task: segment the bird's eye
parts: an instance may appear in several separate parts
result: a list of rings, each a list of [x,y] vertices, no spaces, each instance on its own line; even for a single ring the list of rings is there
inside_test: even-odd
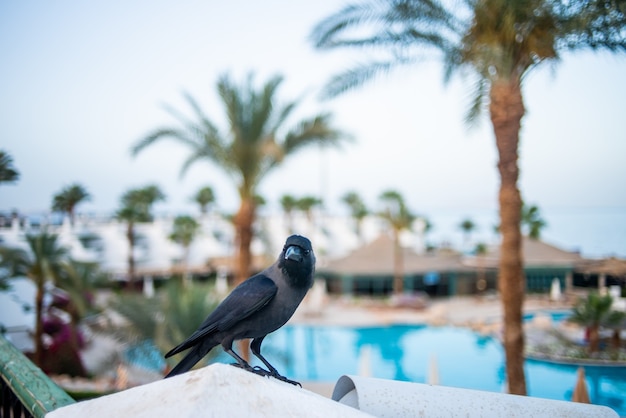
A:
[[[304,255],[308,255],[310,252],[310,250],[304,250]]]

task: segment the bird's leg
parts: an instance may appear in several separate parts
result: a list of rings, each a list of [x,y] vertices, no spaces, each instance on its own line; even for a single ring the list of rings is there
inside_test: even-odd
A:
[[[302,387],[302,386],[299,382],[291,380],[279,374],[276,368],[273,367],[262,355],[260,351],[262,340],[263,342],[264,337],[263,337],[253,339],[253,340],[250,346],[252,353],[263,362],[268,369],[267,376],[270,376],[282,381],[285,382]]]
[[[232,363],[233,366],[237,367],[256,374],[263,376],[271,376],[271,373],[259,367],[253,367],[229,347],[224,347],[225,352],[226,352],[230,355],[237,360],[237,363]]]
[[[241,357],[236,353],[233,351],[231,347],[224,347],[224,351],[233,357],[237,362],[232,364],[234,366],[241,368],[245,370],[249,370],[253,368]]]

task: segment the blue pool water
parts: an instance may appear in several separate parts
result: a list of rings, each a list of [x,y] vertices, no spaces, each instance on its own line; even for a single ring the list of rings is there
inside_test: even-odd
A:
[[[267,337],[263,344],[263,354],[284,376],[301,381],[318,381],[335,383],[343,374],[359,374],[359,356],[365,347],[369,348],[371,376],[387,379],[426,383],[431,360],[435,356],[441,385],[497,392],[503,392],[505,383],[504,353],[501,344],[494,338],[482,336],[465,328],[406,325],[354,328],[348,327],[292,325],[283,327]],[[525,366],[528,392],[530,396],[559,400],[570,400],[576,380],[577,366],[557,364],[527,359]],[[626,367],[609,367],[585,366],[586,380],[592,403],[612,407],[621,416],[626,416]],[[127,351],[127,361],[156,370],[163,370],[165,362],[155,345],[146,342]],[[233,359],[222,351],[214,361],[232,363]],[[549,313],[555,321],[564,320],[570,313],[555,312]],[[251,364],[263,366],[254,356]],[[532,313],[524,319],[532,320]]]
[[[359,352],[366,346],[370,347],[371,372],[374,377],[426,383],[430,359],[435,355],[441,385],[497,392],[502,392],[505,382],[504,354],[500,343],[493,338],[481,336],[467,329],[448,327],[408,326],[371,327],[363,328],[306,326],[299,325],[285,327],[268,336],[263,345],[263,354],[281,373],[294,380],[335,382],[343,374],[359,374]],[[577,366],[561,365],[527,359],[525,367],[529,396],[561,400],[570,400],[575,383]],[[592,402],[614,408],[621,416],[626,416],[626,367],[589,367],[585,366],[586,379]],[[231,362],[230,356],[222,354],[217,361]]]
[[[550,317],[552,321],[556,323],[561,322],[566,320],[572,316],[572,311],[570,310],[560,311],[543,311],[527,313],[523,314],[523,321],[527,322],[533,320],[536,315],[546,315]]]

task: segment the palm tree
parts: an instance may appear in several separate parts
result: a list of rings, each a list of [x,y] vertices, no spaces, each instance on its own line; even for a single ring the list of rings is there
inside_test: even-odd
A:
[[[618,350],[621,348],[621,335],[622,331],[626,330],[626,312],[616,310],[612,310],[601,325],[602,326],[612,330],[611,344],[613,349]]]
[[[525,226],[528,228],[528,236],[532,239],[536,240],[540,239],[541,231],[547,224],[541,217],[539,212],[539,208],[535,205],[529,206],[523,203],[522,206],[522,212],[521,219],[522,227]]]
[[[69,329],[70,335],[69,343],[73,350],[78,354],[80,348],[79,329],[80,321],[87,315],[96,311],[95,304],[95,290],[97,285],[104,285],[107,279],[104,272],[100,271],[98,263],[82,262],[70,259],[64,262],[57,278],[56,286],[62,291],[67,298],[63,302],[63,306],[58,306],[69,314],[71,320]]]
[[[50,282],[57,283],[62,273],[63,265],[68,256],[68,250],[60,245],[57,239],[57,235],[44,231],[37,235],[27,235],[26,240],[30,250],[30,258],[27,271],[27,276],[33,280],[36,286],[35,309],[35,316],[36,320],[35,331],[35,356],[34,361],[38,366],[42,367],[43,363],[43,355],[44,349],[42,335],[43,337],[43,305],[46,283]]]
[[[286,223],[289,235],[293,233],[293,211],[297,208],[298,200],[294,196],[289,194],[286,194],[280,197],[280,204],[285,216]]]
[[[69,216],[71,224],[73,225],[75,220],[75,208],[79,203],[90,200],[91,196],[88,192],[82,185],[76,183],[65,187],[53,197],[52,208],[53,211],[59,211],[65,213]]]
[[[369,211],[366,206],[361,197],[354,191],[350,191],[342,196],[341,201],[349,207],[350,213],[355,223],[355,231],[359,241],[362,241],[362,223],[364,218],[369,215]]]
[[[136,274],[136,270],[134,252],[136,241],[135,224],[140,223],[151,222],[153,218],[151,211],[152,205],[158,201],[165,200],[165,196],[159,188],[155,185],[149,185],[142,188],[132,189],[126,192],[121,199],[121,207],[116,214],[117,219],[127,223],[126,234],[129,246],[128,259],[127,257],[128,267],[128,281],[127,285],[131,290],[134,286],[134,282]]]
[[[580,298],[572,310],[572,315],[569,320],[587,327],[589,342],[588,350],[590,354],[599,351],[599,331],[602,324],[607,322],[612,314],[612,298],[609,294],[602,296],[596,292],[592,292],[587,295],[587,298]]]
[[[68,294],[72,305],[72,311],[70,313],[77,324],[80,319],[91,313],[95,310],[94,300],[94,296],[97,286],[102,286],[106,284],[107,280],[105,273],[100,270],[100,266],[96,263],[90,262],[82,262],[70,259],[64,264],[60,275],[57,279],[57,286]]]
[[[200,225],[193,217],[186,215],[180,215],[175,218],[173,224],[173,229],[169,237],[173,241],[181,245],[183,248],[184,253],[183,258],[183,284],[186,286],[189,281],[188,263],[189,261],[189,251],[191,244],[198,234],[200,230]]]
[[[215,202],[215,195],[213,190],[211,186],[204,186],[193,196],[192,200],[198,204],[200,208],[201,214],[205,215],[208,211],[209,206]]]
[[[470,236],[472,232],[476,229],[476,224],[469,218],[465,218],[459,225],[464,234],[464,239],[465,247],[469,246],[470,240]]]
[[[488,246],[484,243],[480,242],[475,245],[474,250],[475,257],[477,261],[478,272],[477,277],[476,288],[479,292],[483,292],[487,287],[486,274],[485,275],[484,257],[488,251]]]
[[[166,287],[166,294],[164,295],[163,310],[165,319],[160,327],[157,341],[163,341],[159,345],[166,348],[166,352],[178,344],[194,332],[198,325],[198,318],[205,318],[216,308],[220,301],[219,296],[212,285],[202,284],[194,284],[185,288],[180,288],[175,281]],[[182,354],[170,360],[173,363],[180,361]],[[210,354],[203,360],[207,363],[216,353]]]
[[[14,168],[13,164],[13,160],[11,156],[4,150],[0,150],[0,183],[9,183],[16,182],[19,178],[19,172]]]
[[[311,222],[313,221],[313,209],[316,207],[321,207],[323,203],[321,199],[314,196],[305,196],[298,199],[296,204],[298,209],[304,213],[308,221]]]
[[[402,231],[410,229],[416,217],[407,207],[403,198],[400,193],[394,190],[387,190],[382,193],[379,198],[385,207],[378,215],[388,222],[392,230],[394,246],[394,276],[393,289],[395,294],[401,294],[403,291],[403,278],[404,274],[402,249],[400,242],[400,235]]]
[[[30,261],[27,251],[20,248],[17,248],[0,245],[0,291],[10,288],[10,284],[7,280],[13,277],[27,275]]]
[[[467,122],[475,121],[484,108],[488,110],[494,132],[499,159],[498,168],[500,177],[499,206],[502,241],[499,274],[499,287],[504,314],[504,344],[506,356],[506,369],[509,391],[514,394],[527,394],[523,365],[524,335],[522,325],[522,310],[525,286],[522,262],[520,221],[522,201],[518,185],[518,152],[521,121],[525,112],[521,83],[530,71],[544,63],[557,62],[563,52],[585,49],[604,49],[613,52],[626,50],[626,14],[621,2],[605,1],[526,0],[522,1],[496,0],[475,0],[464,2],[447,2],[439,0],[364,0],[359,3],[349,5],[320,22],[312,31],[312,40],[318,49],[352,48],[373,49],[389,54],[385,58],[358,66],[334,77],[323,92],[329,98],[363,84],[377,75],[402,65],[416,65],[433,56],[439,56],[444,64],[444,81],[448,81],[456,70],[466,70],[475,76],[475,99],[467,115]]]
[[[122,328],[116,327],[112,331],[119,339],[136,345],[148,341],[154,344],[162,354],[166,352],[193,333],[198,327],[198,318],[204,318],[213,311],[219,302],[219,298],[213,288],[203,284],[192,283],[188,286],[184,287],[175,281],[170,281],[162,292],[155,298],[147,298],[142,294],[123,294],[118,298],[112,299],[110,307],[125,318],[128,325]],[[172,364],[180,360],[180,355],[169,360]],[[216,352],[204,358],[204,363],[215,356]]]
[[[251,244],[257,207],[255,200],[261,181],[288,157],[305,148],[315,145],[337,145],[345,135],[331,125],[330,114],[319,114],[290,126],[285,125],[299,103],[295,101],[282,104],[277,101],[277,92],[283,80],[281,76],[274,76],[257,90],[254,86],[254,77],[251,73],[244,84],[236,85],[227,74],[220,76],[216,87],[223,104],[228,125],[227,130],[220,130],[212,119],[206,116],[195,100],[189,94],[184,95],[197,119],[193,121],[173,110],[169,112],[179,121],[179,126],[158,128],[137,142],[132,149],[133,156],[156,142],[170,137],[189,148],[190,154],[182,165],[181,176],[197,161],[207,161],[223,169],[232,179],[239,193],[240,207],[234,219],[238,249],[237,254],[237,282],[241,282],[249,275],[251,267]]]

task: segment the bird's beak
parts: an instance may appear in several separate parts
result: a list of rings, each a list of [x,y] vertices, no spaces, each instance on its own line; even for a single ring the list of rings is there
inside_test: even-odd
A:
[[[303,258],[302,253],[302,251],[300,247],[292,245],[287,248],[285,252],[285,259],[301,262]]]

